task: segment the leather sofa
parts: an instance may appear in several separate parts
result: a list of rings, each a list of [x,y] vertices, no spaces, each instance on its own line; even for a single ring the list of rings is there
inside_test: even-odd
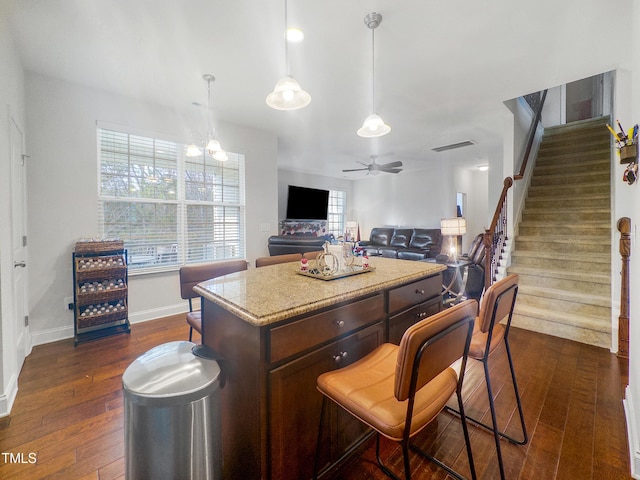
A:
[[[305,235],[277,235],[275,236],[270,236],[268,240],[268,248],[270,256],[281,255],[295,253],[303,253],[323,250],[323,245],[328,239],[323,236]]]
[[[381,256],[391,258],[396,258],[410,260],[423,260],[427,258],[435,258],[440,252],[441,248],[442,238],[440,229],[404,228],[376,227],[371,230],[369,241],[360,242],[368,256]]]

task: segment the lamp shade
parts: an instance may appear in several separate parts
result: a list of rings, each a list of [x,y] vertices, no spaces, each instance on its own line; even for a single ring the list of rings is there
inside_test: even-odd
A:
[[[391,127],[384,123],[383,119],[379,115],[372,113],[366,117],[361,128],[357,132],[358,136],[366,138],[370,138],[379,137],[387,134],[391,131]]]
[[[212,153],[212,157],[216,160],[223,162],[228,160],[228,156],[226,152],[224,150],[220,149]]]
[[[194,157],[202,155],[202,151],[198,146],[194,144],[187,145],[186,156],[190,157]]]
[[[220,143],[217,139],[211,138],[205,147],[209,154],[213,155],[216,152],[223,149],[222,148]]]
[[[453,218],[447,218],[441,219],[441,234],[445,236],[457,236],[466,234],[466,219],[463,217],[455,217]]]
[[[300,109],[308,105],[311,100],[310,94],[302,89],[297,81],[288,74],[280,79],[274,87],[274,91],[267,96],[266,101],[268,106],[277,110],[295,110]]]

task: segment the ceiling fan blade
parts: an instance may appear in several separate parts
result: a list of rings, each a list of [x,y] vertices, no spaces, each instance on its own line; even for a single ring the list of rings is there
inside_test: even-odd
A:
[[[380,165],[381,168],[391,168],[402,167],[403,165],[401,161],[395,161],[389,163]]]
[[[359,171],[363,171],[370,170],[367,168],[361,168],[359,169],[345,169],[341,171],[346,172],[350,172]]]
[[[382,172],[388,173],[392,173],[396,174],[402,171],[402,169],[398,169],[394,168],[392,169],[381,169]]]

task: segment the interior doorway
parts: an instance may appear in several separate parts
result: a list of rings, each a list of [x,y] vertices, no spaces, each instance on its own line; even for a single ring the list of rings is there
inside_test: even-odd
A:
[[[10,114],[11,171],[11,229],[13,265],[12,274],[12,287],[13,313],[10,326],[7,332],[14,339],[16,367],[16,375],[20,372],[26,356],[31,348],[31,342],[28,324],[27,270],[26,201],[26,170],[24,148],[24,131]]]
[[[565,86],[565,107],[566,123],[600,117],[611,113],[612,97],[612,71],[568,83]]]

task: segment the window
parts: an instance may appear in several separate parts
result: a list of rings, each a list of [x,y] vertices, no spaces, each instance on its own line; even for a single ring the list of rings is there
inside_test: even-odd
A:
[[[121,238],[128,250],[129,265],[132,272],[173,268],[183,264],[245,257],[244,235],[245,226],[244,187],[244,155],[229,153],[227,162],[220,162],[204,154],[199,157],[185,157],[186,146],[178,143],[106,128],[98,128],[99,220],[104,238]]]
[[[328,215],[328,227],[329,233],[333,234],[336,238],[345,234],[346,202],[346,192],[337,190],[330,190],[329,196]]]

